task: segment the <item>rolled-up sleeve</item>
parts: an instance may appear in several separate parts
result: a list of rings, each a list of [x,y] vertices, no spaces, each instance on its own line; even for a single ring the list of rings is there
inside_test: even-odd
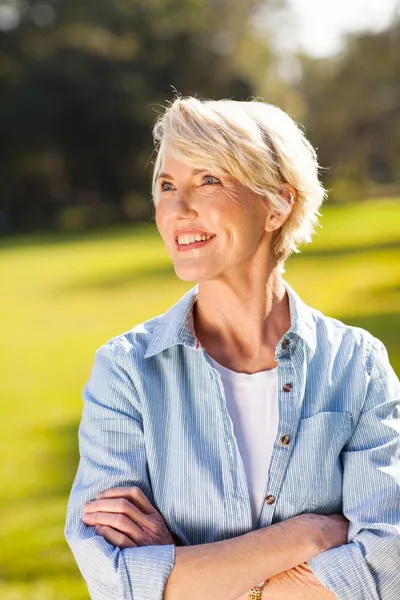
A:
[[[370,373],[364,404],[351,439],[342,452],[343,478],[343,513],[350,522],[347,544],[325,551],[307,562],[314,574],[326,588],[334,593],[339,600],[398,600],[400,596],[400,385],[399,380],[390,364],[385,346],[378,339],[372,338],[366,366]]]
[[[84,405],[79,430],[79,442],[80,460],[68,503],[65,536],[88,588],[92,600],[162,600],[166,581],[174,565],[176,548],[173,544],[136,547],[121,549],[109,543],[103,537],[96,534],[94,527],[85,525],[81,520],[84,503],[94,499],[99,492],[115,486],[138,486],[153,504],[145,449],[139,397],[134,379],[125,350],[120,343],[111,340],[97,351],[92,372],[83,392]]]

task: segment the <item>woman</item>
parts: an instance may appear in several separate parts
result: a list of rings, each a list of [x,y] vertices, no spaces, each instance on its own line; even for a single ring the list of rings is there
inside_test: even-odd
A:
[[[207,101],[177,97],[154,126],[158,152],[154,170],[153,189],[157,225],[180,279],[199,283],[166,312],[110,340],[98,350],[91,376],[84,390],[84,408],[79,434],[81,459],[69,502],[65,534],[93,599],[174,599],[319,598],[393,600],[400,597],[399,560],[399,406],[400,386],[382,343],[363,329],[347,326],[304,304],[282,276],[286,259],[302,242],[310,241],[324,196],[315,151],[291,118],[279,109],[261,102]]]

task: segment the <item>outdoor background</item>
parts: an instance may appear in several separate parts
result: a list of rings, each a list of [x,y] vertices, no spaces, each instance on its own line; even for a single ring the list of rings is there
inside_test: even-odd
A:
[[[204,98],[245,100],[255,96],[281,107],[306,128],[307,135],[318,151],[324,183],[330,192],[314,242],[288,260],[286,279],[307,303],[334,317],[370,331],[385,343],[394,369],[400,374],[400,12],[395,0],[336,0],[186,0],[0,0],[0,265],[1,299],[0,374],[1,378],[0,463],[0,600],[89,600],[86,588],[63,537],[66,503],[78,463],[77,431],[82,407],[81,391],[88,378],[96,349],[108,339],[169,308],[192,284],[178,281],[156,229],[149,193],[153,162],[151,124],[176,91]]]

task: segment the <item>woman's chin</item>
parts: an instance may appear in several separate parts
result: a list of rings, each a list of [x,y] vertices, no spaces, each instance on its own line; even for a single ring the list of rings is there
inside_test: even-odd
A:
[[[212,277],[211,273],[206,269],[184,267],[180,265],[174,265],[174,269],[177,277],[183,281],[190,281],[194,282],[207,281],[211,279]]]

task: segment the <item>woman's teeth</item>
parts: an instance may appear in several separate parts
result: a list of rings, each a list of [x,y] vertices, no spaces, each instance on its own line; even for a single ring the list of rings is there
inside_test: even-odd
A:
[[[214,236],[208,235],[194,234],[196,235],[188,235],[178,236],[178,244],[181,245],[185,245],[196,242],[200,241],[204,241],[209,239]]]

